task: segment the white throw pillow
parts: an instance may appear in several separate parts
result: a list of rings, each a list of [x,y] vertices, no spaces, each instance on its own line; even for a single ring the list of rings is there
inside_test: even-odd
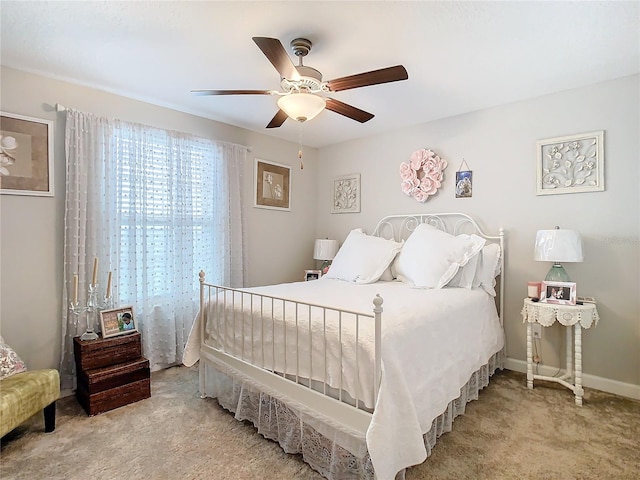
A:
[[[471,256],[466,264],[460,268],[458,270],[455,276],[448,282],[447,286],[472,289],[474,280],[476,277],[481,250],[478,250],[475,254]],[[484,247],[486,240],[474,234],[470,235],[463,234],[457,236],[459,237],[479,243]]]
[[[403,244],[379,237],[370,236],[363,233],[361,229],[354,229],[348,235],[335,257],[328,272],[323,278],[332,278],[360,284],[374,283],[380,278],[401,249]]]
[[[470,258],[477,254],[484,245],[484,239],[479,237],[455,236],[427,224],[420,224],[409,237],[394,263],[395,270],[398,278],[416,287],[425,288],[442,288],[454,277],[460,267],[466,265]]]
[[[495,286],[496,284],[496,277],[501,273],[500,268],[500,262],[501,250],[498,244],[493,243],[486,246],[482,249],[481,255],[478,256],[478,264],[473,284],[473,288],[481,288],[492,296],[496,296]]]

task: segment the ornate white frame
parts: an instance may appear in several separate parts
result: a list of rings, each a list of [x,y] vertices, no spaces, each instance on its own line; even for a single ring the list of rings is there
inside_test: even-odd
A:
[[[360,200],[361,195],[360,182],[360,173],[338,176],[334,177],[333,181],[332,196],[332,204],[331,213],[358,213],[361,211]]]
[[[537,195],[544,195],[604,191],[604,131],[595,131],[581,134],[550,138],[537,141]]]

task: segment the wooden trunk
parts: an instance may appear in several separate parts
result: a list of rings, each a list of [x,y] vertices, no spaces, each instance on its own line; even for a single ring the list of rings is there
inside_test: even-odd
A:
[[[77,337],[74,338],[74,351],[77,371],[84,371],[125,362],[137,358],[141,356],[141,335],[137,331],[136,333],[105,339],[82,341]]]
[[[86,341],[81,341],[78,337],[74,338],[74,349],[77,371],[77,386],[76,395],[79,402],[89,415],[95,415],[150,397],[150,374],[149,361],[141,355],[140,333],[118,337]]]

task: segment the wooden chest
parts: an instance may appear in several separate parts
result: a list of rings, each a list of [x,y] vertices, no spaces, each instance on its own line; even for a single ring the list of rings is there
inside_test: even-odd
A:
[[[76,395],[79,402],[89,415],[96,415],[150,397],[150,376],[149,361],[141,355],[140,333],[118,337],[86,341],[80,341],[78,337],[74,338],[74,349],[77,371],[77,386]]]
[[[78,372],[121,363],[137,358],[141,356],[141,335],[137,331],[136,333],[103,339],[81,341],[79,337],[74,337],[74,350],[76,366]]]

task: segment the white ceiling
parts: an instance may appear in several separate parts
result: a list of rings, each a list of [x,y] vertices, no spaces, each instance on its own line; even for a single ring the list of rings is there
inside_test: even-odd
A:
[[[334,93],[332,97],[377,115],[364,125],[326,110],[303,126],[304,144],[319,147],[459,114],[638,73],[640,69],[640,1],[569,2],[403,2],[348,2],[326,1],[298,2],[227,2],[1,1],[1,65],[33,72],[141,100],[297,142],[300,129],[291,119],[278,129],[264,129],[277,110],[274,96],[248,96],[200,97],[189,94],[191,89],[279,89],[279,75],[251,39],[252,35],[279,38],[288,52],[291,39],[304,36],[314,43],[304,63],[321,71],[326,80],[400,64],[407,68],[409,80]]]

